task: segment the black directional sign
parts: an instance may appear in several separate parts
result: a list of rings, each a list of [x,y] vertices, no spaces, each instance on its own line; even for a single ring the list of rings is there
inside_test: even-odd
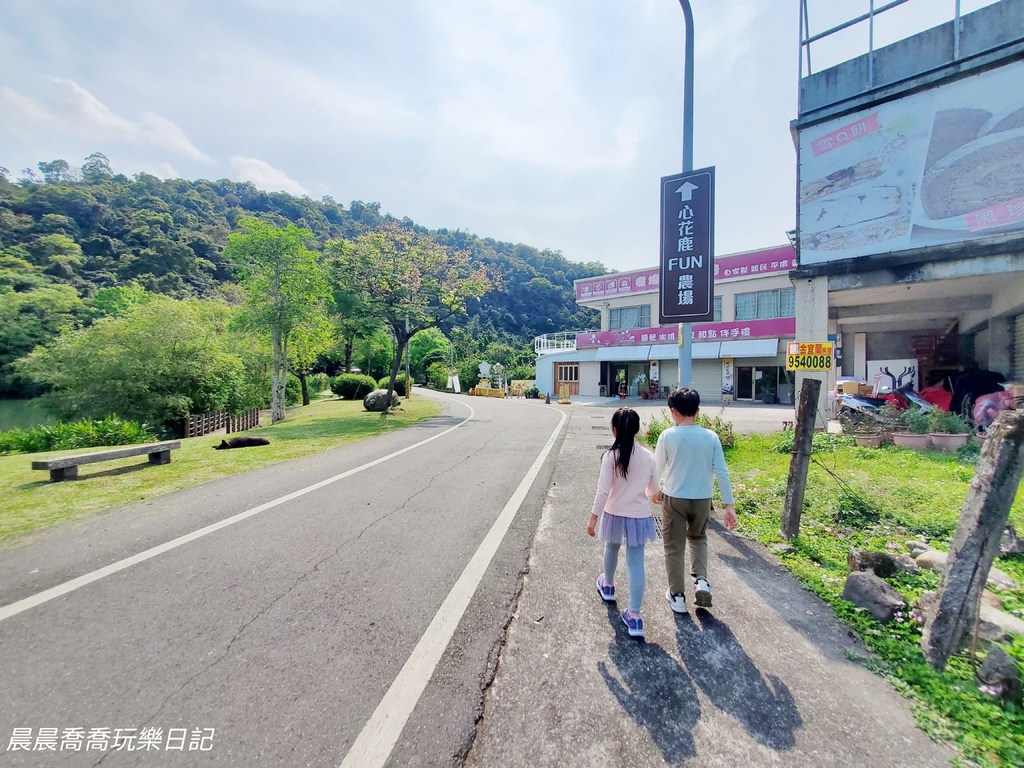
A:
[[[660,320],[662,324],[713,321],[714,267],[714,166],[661,178]]]

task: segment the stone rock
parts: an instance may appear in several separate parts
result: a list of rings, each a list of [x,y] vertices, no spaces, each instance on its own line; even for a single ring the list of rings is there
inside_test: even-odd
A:
[[[896,574],[899,570],[895,559],[889,553],[853,549],[848,552],[847,561],[850,572],[860,571],[871,571],[881,578],[889,577]]]
[[[926,570],[933,570],[941,572],[946,567],[948,553],[937,550],[930,550],[914,558],[917,565]],[[1017,582],[1008,575],[997,568],[991,567],[986,582],[1004,589],[1013,589],[1017,588]]]
[[[1001,556],[1024,553],[1024,539],[1020,539],[1016,534],[1015,527],[1011,524],[1007,524],[1000,542],[1000,552]]]
[[[982,691],[1018,704],[1022,703],[1022,692],[1021,673],[1012,657],[997,645],[993,645],[988,655],[975,672]]]
[[[986,588],[982,594],[982,602],[998,610],[1002,611],[1002,602],[1000,598]]]
[[[910,540],[905,543],[910,556],[915,558],[921,554],[933,548],[926,543],[920,540]]]
[[[980,610],[981,624],[989,624],[998,629],[1005,638],[1007,633],[1024,636],[1024,621],[1014,616],[992,607],[983,601]]]
[[[771,549],[777,554],[783,555],[788,554],[792,554],[796,552],[796,549],[791,545],[784,543],[776,543],[771,545]]]
[[[915,574],[919,572],[919,567],[914,559],[908,555],[900,555],[895,558],[896,568],[902,573],[906,573]]]
[[[858,571],[850,573],[845,582],[842,597],[857,606],[866,609],[880,622],[884,624],[891,622],[895,617],[898,610],[904,607],[906,602],[903,596],[871,571]]]
[[[982,647],[1008,641],[1010,634],[1024,634],[1024,621],[993,607],[986,598],[986,594],[998,600],[985,589],[982,595],[978,625],[978,640]],[[921,594],[916,604],[917,610],[930,619],[935,608],[937,592],[932,591]],[[973,626],[960,640],[959,647],[963,649],[970,648],[973,642]]]
[[[915,557],[916,564],[921,568],[927,570],[942,571],[946,565],[947,553],[937,550],[932,549],[926,551]]]
[[[365,410],[373,412],[384,412],[387,408],[387,389],[377,389],[366,395],[363,400],[363,405]],[[400,400],[397,393],[392,392],[392,406],[396,406],[400,404]]]

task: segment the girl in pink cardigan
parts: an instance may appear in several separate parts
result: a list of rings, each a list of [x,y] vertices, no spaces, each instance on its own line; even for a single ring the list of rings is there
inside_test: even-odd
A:
[[[635,637],[644,637],[643,623],[640,613],[645,583],[644,560],[644,543],[657,539],[649,500],[658,490],[654,454],[634,441],[640,429],[640,416],[631,408],[620,408],[612,415],[611,426],[614,439],[613,444],[602,456],[599,480],[587,532],[605,542],[604,557],[604,571],[597,579],[597,588],[602,599],[608,602],[615,602],[615,574],[620,547],[625,544],[627,568],[629,576],[629,608],[620,614],[629,634]]]

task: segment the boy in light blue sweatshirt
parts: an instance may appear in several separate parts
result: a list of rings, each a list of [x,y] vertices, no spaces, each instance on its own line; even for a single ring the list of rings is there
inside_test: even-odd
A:
[[[733,531],[737,524],[732,488],[720,440],[715,432],[696,425],[696,417],[699,412],[700,396],[695,389],[681,388],[672,392],[668,399],[670,414],[676,426],[666,429],[659,437],[655,451],[656,473],[661,482],[661,492],[651,500],[662,505],[664,550],[669,587],[666,596],[673,611],[678,614],[687,614],[685,594],[686,575],[685,554],[687,542],[692,550],[690,576],[693,580],[694,600],[698,607],[710,608],[712,604],[711,587],[707,578],[707,542],[706,527],[712,511],[713,482],[717,478],[724,509],[724,525]]]

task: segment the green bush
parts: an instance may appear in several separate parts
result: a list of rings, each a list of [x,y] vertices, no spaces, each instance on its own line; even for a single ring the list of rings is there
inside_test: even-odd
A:
[[[509,380],[536,380],[536,367],[533,365],[517,365],[505,372]]]
[[[696,420],[697,425],[713,431],[717,434],[724,449],[731,448],[735,443],[735,435],[732,423],[725,420],[719,415],[712,418],[699,413]],[[662,413],[652,418],[643,434],[643,441],[651,446],[655,446],[662,432],[675,425],[668,410],[663,408]]]
[[[406,396],[408,382],[404,372],[400,372],[396,378],[395,391],[400,397]],[[377,388],[382,389],[387,389],[390,382],[390,374],[381,378],[377,383]]]
[[[428,385],[434,389],[443,390],[447,389],[448,385],[449,369],[446,364],[439,362],[434,362],[428,366],[426,372]]]
[[[312,397],[326,390],[330,389],[330,379],[326,373],[317,373],[307,378],[307,383],[311,397]]]
[[[524,389],[523,394],[525,398],[532,399],[539,399],[539,389],[535,385]]]
[[[927,412],[926,417],[928,421],[930,432],[936,433],[957,434],[969,434],[971,431],[971,426],[963,417],[956,413],[946,411],[937,407]]]
[[[909,432],[913,434],[928,434],[930,430],[928,415],[919,407],[915,405],[903,412],[900,420],[903,427]]]
[[[812,452],[823,453],[834,452],[840,448],[849,447],[855,444],[851,437],[823,432],[815,432],[812,437]],[[787,454],[792,453],[795,440],[795,430],[785,430],[779,434],[778,442],[773,446],[773,452]]]
[[[464,360],[457,364],[457,370],[462,388],[468,391],[470,388],[474,388],[479,382],[480,378],[479,367],[481,360],[472,357],[472,359]]]
[[[331,379],[330,386],[333,393],[341,399],[360,400],[372,391],[377,388],[376,380],[369,376],[358,374],[345,373]]]
[[[286,405],[296,405],[302,401],[301,392],[301,383],[298,378],[288,373],[286,381],[285,400]]]
[[[128,445],[155,441],[155,437],[147,425],[131,421],[124,421],[114,416],[109,416],[101,420],[88,419],[77,422],[58,422],[54,424],[26,429],[15,429],[0,433],[0,455],[15,453],[31,453],[55,450],[67,450],[105,446]]]

